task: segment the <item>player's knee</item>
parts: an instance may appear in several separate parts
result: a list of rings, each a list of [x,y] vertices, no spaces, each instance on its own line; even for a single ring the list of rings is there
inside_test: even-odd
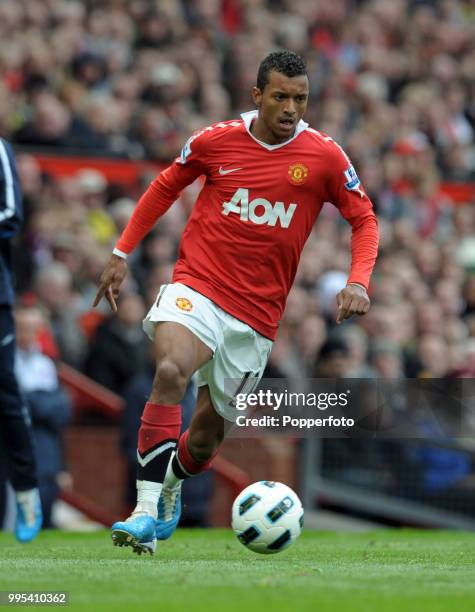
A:
[[[188,448],[193,458],[198,462],[205,462],[212,458],[222,440],[220,437],[207,431],[202,431],[192,432],[190,431],[188,439]]]
[[[174,396],[173,402],[178,402],[182,399],[185,393],[188,380],[185,373],[179,364],[169,359],[162,359],[157,365],[154,383],[154,391],[162,395],[165,394]]]

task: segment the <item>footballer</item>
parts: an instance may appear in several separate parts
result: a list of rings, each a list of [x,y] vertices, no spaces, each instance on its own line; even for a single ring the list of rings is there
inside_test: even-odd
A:
[[[297,269],[302,249],[325,202],[332,202],[352,227],[351,267],[346,287],[335,296],[338,304],[337,324],[355,314],[365,314],[370,306],[367,289],[377,254],[378,228],[373,208],[347,155],[331,138],[310,127],[303,119],[308,104],[309,84],[303,59],[290,51],[271,52],[260,65],[252,97],[256,109],[243,114],[239,119],[217,123],[195,133],[184,146],[179,157],[152,182],[136,207],[113,252],[101,279],[94,306],[105,296],[113,311],[127,270],[127,257],[177,198],[181,190],[203,174],[206,179],[183,233],[172,282],[161,287],[157,299],[144,320],[144,330],[156,346],[156,372],[150,397],[144,408],[138,437],[137,506],[130,517],[111,526],[113,543],[132,546],[134,552],[154,552],[157,540],[169,538],[179,522],[182,480],[208,470],[228,428],[237,415],[233,396],[253,387],[262,376]],[[180,402],[191,377],[196,371],[199,390],[191,426],[180,437],[181,415]],[[225,378],[241,381],[233,391],[224,387]]]

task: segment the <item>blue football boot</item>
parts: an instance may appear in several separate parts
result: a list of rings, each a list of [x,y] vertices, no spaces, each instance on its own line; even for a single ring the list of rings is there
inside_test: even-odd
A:
[[[145,551],[153,555],[156,549],[156,538],[155,534],[156,522],[152,516],[144,513],[133,513],[129,518],[124,521],[115,522],[112,526],[112,531],[111,535],[114,545],[119,546],[132,546],[134,552],[140,555]]]
[[[158,513],[155,532],[157,540],[166,540],[173,534],[179,522],[181,513],[181,481],[176,487],[170,488],[163,487],[161,493],[158,503],[157,508]]]
[[[15,534],[18,541],[24,543],[28,542],[34,539],[41,529],[43,519],[40,498],[38,488],[27,491],[16,492],[16,503],[17,511],[15,529]]]

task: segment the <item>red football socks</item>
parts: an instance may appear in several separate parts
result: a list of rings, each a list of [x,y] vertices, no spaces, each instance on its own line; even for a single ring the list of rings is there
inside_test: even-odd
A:
[[[162,483],[163,481],[171,454],[176,448],[181,426],[181,405],[166,405],[147,402],[141,420],[141,425],[138,437],[138,471],[137,476],[138,480],[144,480]]]
[[[183,479],[187,477],[199,474],[209,469],[214,458],[218,451],[216,450],[212,457],[208,460],[204,462],[199,462],[194,459],[189,450],[187,443],[189,435],[189,430],[186,430],[181,436],[178,442],[178,449],[172,463],[172,469],[176,476]]]

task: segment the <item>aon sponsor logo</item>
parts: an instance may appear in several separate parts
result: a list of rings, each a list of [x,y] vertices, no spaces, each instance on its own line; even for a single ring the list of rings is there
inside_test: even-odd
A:
[[[282,228],[288,228],[296,208],[298,204],[292,203],[286,208],[284,202],[277,202],[273,204],[265,198],[255,198],[249,202],[249,190],[245,188],[239,188],[234,194],[230,201],[223,203],[223,209],[222,213],[227,216],[231,213],[235,213],[239,214],[242,221],[250,221],[258,225],[265,224],[272,226],[276,226],[278,221]]]

